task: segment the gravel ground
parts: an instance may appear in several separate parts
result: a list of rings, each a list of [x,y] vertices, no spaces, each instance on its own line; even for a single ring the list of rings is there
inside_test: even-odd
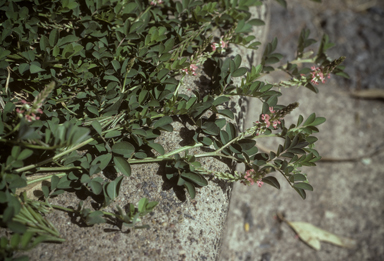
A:
[[[350,91],[367,89],[383,89],[381,82],[384,78],[384,52],[382,48],[384,29],[384,1],[333,1],[323,0],[322,5],[308,1],[289,0],[288,11],[273,2],[271,6],[270,39],[277,35],[279,39],[278,51],[289,58],[293,56],[299,34],[304,26],[310,29],[312,38],[320,39],[323,33],[327,33],[332,41],[337,45],[330,53],[330,57],[347,56],[345,63],[346,71],[352,78],[346,79],[333,77],[325,84],[319,86],[320,94],[315,94],[305,89],[283,89],[282,105],[298,100],[301,106],[291,114],[293,120],[300,114],[306,117],[312,112],[327,118],[327,122],[320,126],[317,148],[322,156],[335,159],[363,157],[363,160],[319,162],[317,167],[307,169],[308,177],[315,190],[307,194],[307,199],[303,200],[277,175],[282,186],[279,191],[269,186],[257,187],[246,187],[240,184],[234,186],[228,218],[228,227],[219,260],[384,260],[384,189],[384,179],[383,144],[384,124],[382,120],[384,112],[384,101],[377,99],[367,100],[351,98]],[[276,213],[284,213],[286,220],[307,222],[335,234],[356,240],[356,247],[349,249],[339,247],[326,243],[321,243],[321,250],[316,251],[297,238],[294,231],[284,222],[279,222],[276,218]],[[251,100],[247,122],[249,125],[258,118],[259,104]],[[268,80],[278,81],[286,76],[279,74],[272,74]],[[258,143],[274,149],[273,142],[262,141]],[[245,224],[249,224],[249,230],[245,230]]]

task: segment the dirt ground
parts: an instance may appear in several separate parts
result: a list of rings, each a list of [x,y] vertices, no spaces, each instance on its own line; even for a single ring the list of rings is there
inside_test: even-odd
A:
[[[353,91],[371,89],[384,89],[381,82],[384,78],[384,52],[382,48],[384,37],[384,1],[365,1],[349,0],[337,1],[323,0],[322,4],[301,0],[290,0],[288,10],[281,7],[272,0],[269,40],[276,36],[280,39],[277,50],[289,58],[293,56],[299,34],[304,25],[310,29],[312,38],[320,39],[323,33],[327,33],[332,41],[337,45],[330,53],[330,57],[346,56],[345,67],[351,78],[347,79],[333,77],[325,84],[319,86],[320,94],[315,94],[303,88],[284,89],[280,104],[286,104],[297,101],[301,104],[291,115],[292,123],[301,114],[306,117],[313,112],[328,119],[321,127],[318,136],[317,148],[322,156],[332,160],[317,163],[318,167],[305,169],[315,191],[307,193],[307,200],[302,200],[296,192],[288,186],[281,176],[276,175],[282,186],[279,190],[267,185],[260,188],[256,186],[246,187],[238,183],[234,187],[228,219],[228,226],[219,260],[350,260],[384,260],[384,160],[384,124],[383,120],[384,108],[383,99],[357,99],[350,96]],[[342,248],[323,242],[319,251],[314,250],[297,238],[295,232],[285,223],[277,222],[276,213],[283,213],[287,220],[307,222],[334,234],[356,240],[356,245],[353,249]],[[259,104],[251,100],[247,121],[249,125],[258,118]],[[259,144],[273,149],[273,141],[261,140]],[[272,74],[268,80],[278,81],[285,76],[280,74]],[[344,162],[338,159],[352,159]],[[248,222],[249,230],[244,229]]]

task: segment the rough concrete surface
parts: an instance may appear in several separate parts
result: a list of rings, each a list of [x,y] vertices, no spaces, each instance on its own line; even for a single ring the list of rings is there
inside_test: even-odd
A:
[[[292,58],[301,29],[305,26],[311,30],[311,37],[320,39],[323,32],[329,34],[331,40],[339,46],[330,52],[332,58],[343,55],[348,56],[344,64],[351,77],[349,80],[333,77],[324,84],[318,86],[321,93],[315,94],[304,88],[292,88],[282,90],[281,104],[288,104],[297,100],[300,104],[286,120],[286,125],[290,122],[294,123],[300,114],[307,118],[313,111],[318,116],[326,117],[327,121],[319,127],[318,141],[316,147],[322,156],[331,160],[317,163],[317,167],[306,169],[310,183],[314,186],[314,191],[307,193],[307,199],[303,201],[281,176],[275,174],[282,186],[279,191],[267,184],[260,188],[255,186],[234,185],[227,222],[228,226],[219,260],[339,260],[384,260],[384,170],[384,148],[383,144],[384,124],[383,120],[384,108],[383,100],[377,99],[367,100],[351,98],[350,93],[355,90],[377,88],[383,90],[384,54],[382,47],[383,39],[384,10],[383,1],[361,1],[351,0],[337,1],[323,0],[322,4],[306,1],[290,0],[287,11],[274,2],[271,7],[270,40],[276,35],[280,40],[277,51]],[[284,222],[279,222],[276,218],[276,213],[282,213],[288,221],[304,221],[337,235],[357,240],[356,248],[348,249],[339,247],[323,242],[319,251],[314,250],[297,238],[294,231]],[[246,122],[250,126],[252,122],[259,119],[260,104],[251,100]],[[276,141],[259,140],[258,144],[276,150]],[[285,78],[285,74],[275,73],[268,76],[268,81],[278,81]],[[244,231],[246,222],[250,225],[249,231]],[[353,159],[350,161],[338,161],[338,159]]]

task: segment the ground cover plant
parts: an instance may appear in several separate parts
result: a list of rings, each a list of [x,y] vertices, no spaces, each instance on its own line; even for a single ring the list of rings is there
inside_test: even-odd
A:
[[[344,58],[330,59],[325,52],[333,45],[325,34],[316,53],[305,50],[317,41],[309,38],[309,30],[303,29],[298,44],[296,58],[279,67],[273,66],[284,57],[276,51],[278,39],[266,44],[260,64],[249,68],[241,67],[242,57],[226,58],[231,51],[231,44],[257,50],[261,44],[251,33],[254,26],[264,26],[263,20],[251,18],[250,7],[260,6],[263,2],[254,0],[190,1],[167,1],[61,0],[53,1],[36,0],[32,1],[1,1],[0,95],[0,185],[1,223],[11,234],[0,238],[0,251],[2,258],[11,259],[15,251],[30,249],[43,241],[56,242],[65,241],[44,214],[54,209],[75,213],[89,226],[114,218],[131,228],[144,228],[148,226],[138,224],[140,218],[155,209],[158,202],[150,202],[145,198],[125,209],[117,206],[112,211],[109,207],[118,196],[122,180],[131,175],[131,165],[165,161],[169,170],[165,178],[176,181],[193,199],[198,188],[208,185],[207,178],[212,177],[230,182],[239,181],[246,185],[256,184],[261,186],[265,183],[280,188],[279,181],[269,174],[276,171],[305,199],[307,190],[313,189],[300,167],[313,166],[321,157],[315,149],[317,126],[326,120],[313,114],[305,119],[301,115],[294,124],[286,124],[284,117],[298,107],[298,103],[283,105],[278,103],[279,88],[301,86],[318,93],[317,85],[326,81],[330,74],[346,76],[341,65]],[[255,97],[262,101],[263,105],[253,127],[240,133],[230,120],[235,114],[225,106],[231,96]],[[196,129],[192,144],[173,151],[167,151],[157,142],[162,133],[173,131],[172,121],[189,121]],[[100,209],[87,209],[80,200],[76,209],[50,204],[50,197],[83,189],[101,200]],[[204,168],[198,161],[205,156],[245,164],[247,171],[243,173],[214,172]],[[189,96],[181,91],[184,78],[188,75],[195,76],[199,68],[207,74],[210,80],[211,92],[203,93],[194,88]],[[282,142],[276,150],[268,153],[258,150],[256,140],[278,136]],[[276,70],[282,70],[291,76],[290,80],[276,83],[261,81],[260,77]],[[49,185],[41,185],[42,194],[39,200],[28,197],[27,192],[30,186],[49,180]],[[110,167],[119,175],[113,180],[99,174]],[[203,146],[208,152],[193,154],[188,151]],[[235,78],[241,79],[238,84],[233,83]]]

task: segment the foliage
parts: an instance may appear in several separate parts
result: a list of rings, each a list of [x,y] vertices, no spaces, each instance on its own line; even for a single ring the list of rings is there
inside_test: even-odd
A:
[[[262,1],[250,0],[228,1],[162,1],[97,0],[69,0],[55,1],[36,0],[32,1],[0,1],[1,26],[0,66],[1,109],[0,132],[1,151],[0,158],[1,177],[0,184],[1,223],[13,233],[12,238],[1,237],[1,256],[9,259],[14,251],[30,249],[43,241],[64,241],[43,214],[53,208],[75,213],[88,226],[105,222],[108,218],[118,220],[128,227],[145,228],[136,224],[159,203],[144,198],[124,210],[117,205],[115,213],[104,211],[118,196],[123,179],[131,175],[131,165],[165,161],[168,171],[165,178],[177,181],[177,185],[184,187],[191,198],[195,198],[196,188],[208,185],[207,176],[212,175],[222,180],[250,183],[244,174],[213,172],[203,168],[198,159],[204,157],[215,157],[245,164],[248,170],[254,170],[253,181],[258,180],[279,188],[279,181],[268,174],[277,170],[304,199],[308,190],[313,190],[305,174],[300,171],[300,166],[314,166],[320,157],[314,146],[317,138],[311,135],[318,132],[317,126],[326,120],[313,114],[306,119],[300,116],[296,125],[285,126],[284,116],[297,107],[296,103],[286,106],[278,104],[278,98],[281,94],[276,87],[303,86],[318,93],[310,68],[298,67],[299,63],[316,63],[325,74],[333,73],[346,76],[340,63],[344,59],[330,60],[324,52],[331,46],[328,37],[324,36],[317,54],[311,57],[303,50],[316,42],[308,37],[310,32],[304,29],[300,37],[296,60],[276,68],[272,66],[282,60],[282,55],[275,52],[278,43],[277,39],[266,45],[261,63],[249,69],[241,66],[241,56],[223,59],[222,55],[229,51],[228,44],[234,44],[257,50],[261,43],[251,35],[252,27],[265,25],[263,21],[251,18],[250,7],[262,5]],[[262,100],[261,119],[251,128],[240,134],[230,119],[234,118],[233,112],[224,106],[231,96],[255,97]],[[168,153],[157,140],[163,132],[173,131],[172,123],[177,118],[187,119],[197,127],[193,144]],[[75,210],[50,204],[49,199],[71,190],[86,190],[92,195],[102,198],[101,208],[96,210],[87,209],[81,201]],[[190,72],[194,73],[197,64],[210,74],[212,92],[203,94],[195,90],[191,96],[178,92],[184,78]],[[255,140],[267,137],[279,137],[284,141],[275,152],[259,152]],[[269,83],[257,80],[262,76],[275,70],[283,70],[293,77],[289,82]],[[50,179],[50,185],[42,185],[42,202],[26,198],[26,186]],[[112,166],[119,175],[114,181],[98,174]],[[188,150],[205,146],[210,152],[194,155]],[[222,34],[220,39],[212,38],[214,31]],[[241,77],[240,85],[232,82],[235,77]],[[34,178],[36,173],[44,173],[42,178]],[[212,117],[205,117],[208,111],[212,113]]]

